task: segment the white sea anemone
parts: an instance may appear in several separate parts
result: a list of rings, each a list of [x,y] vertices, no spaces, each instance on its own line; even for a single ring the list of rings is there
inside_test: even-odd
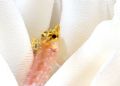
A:
[[[45,86],[120,86],[119,79],[119,65],[120,67],[119,60],[119,52],[116,52],[119,50],[120,46],[119,47],[120,41],[119,37],[120,32],[119,27],[120,29],[119,12],[119,4],[120,6],[119,0],[0,0],[0,53],[4,58],[7,62],[11,70],[15,76],[20,86],[21,86],[30,67],[33,59],[32,51],[30,41],[33,37],[39,38],[40,34],[47,28],[52,27],[56,24],[60,23],[61,29],[61,45],[63,51],[60,55],[64,57],[64,59],[68,58],[61,68],[55,73]],[[117,3],[114,10],[115,1]],[[109,21],[101,22],[104,20],[111,20]],[[12,84],[9,86],[13,86]]]

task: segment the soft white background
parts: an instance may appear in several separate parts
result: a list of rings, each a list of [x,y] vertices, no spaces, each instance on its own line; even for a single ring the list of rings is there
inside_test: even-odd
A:
[[[5,81],[4,77],[9,84],[11,86],[17,86],[14,78],[12,74],[13,73],[17,81],[20,86],[22,86],[25,76],[31,64],[33,58],[31,49],[30,40],[34,37],[39,38],[42,32],[49,27],[53,27],[55,24],[60,23],[61,27],[61,44],[63,50],[61,55],[64,59],[69,58],[65,63],[53,76],[47,83],[45,86],[120,86],[119,79],[120,74],[119,71],[120,71],[119,66],[120,66],[119,62],[120,54],[119,56],[120,41],[119,36],[120,38],[120,23],[119,19],[120,11],[119,12],[120,6],[120,0],[0,0],[0,54],[2,59],[0,63],[1,72],[0,73],[5,76],[0,77],[1,82],[0,83],[1,86],[2,82]],[[8,64],[12,72],[12,73],[4,72],[8,70],[10,71],[8,67],[5,62],[3,63],[3,57]],[[6,74],[8,74],[11,79],[7,79]],[[105,20],[109,20],[110,21],[101,22]],[[6,69],[4,71],[4,64]],[[2,86],[8,86],[7,84]],[[115,6],[115,2],[117,3]]]

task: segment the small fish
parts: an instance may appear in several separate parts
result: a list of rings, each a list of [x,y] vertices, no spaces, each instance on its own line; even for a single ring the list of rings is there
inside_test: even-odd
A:
[[[46,31],[41,35],[41,39],[40,41],[38,40],[34,40],[32,44],[33,44],[33,49],[35,53],[35,57],[33,63],[29,72],[27,76],[25,81],[24,86],[44,86],[45,84],[56,71],[59,67],[59,65],[57,61],[57,60],[59,56],[58,57],[59,47],[59,42],[58,42],[60,34],[60,27],[61,26],[57,25],[52,29],[49,29]]]

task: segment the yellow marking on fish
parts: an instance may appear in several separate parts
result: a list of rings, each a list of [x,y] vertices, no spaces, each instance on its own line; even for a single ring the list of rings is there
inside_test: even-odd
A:
[[[40,40],[38,39],[33,38],[32,41],[32,45],[33,53],[36,53],[37,51],[40,47]]]

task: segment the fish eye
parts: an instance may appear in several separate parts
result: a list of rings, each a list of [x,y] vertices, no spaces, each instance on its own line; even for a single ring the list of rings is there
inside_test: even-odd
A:
[[[54,39],[57,37],[54,33],[52,36],[53,40]]]

